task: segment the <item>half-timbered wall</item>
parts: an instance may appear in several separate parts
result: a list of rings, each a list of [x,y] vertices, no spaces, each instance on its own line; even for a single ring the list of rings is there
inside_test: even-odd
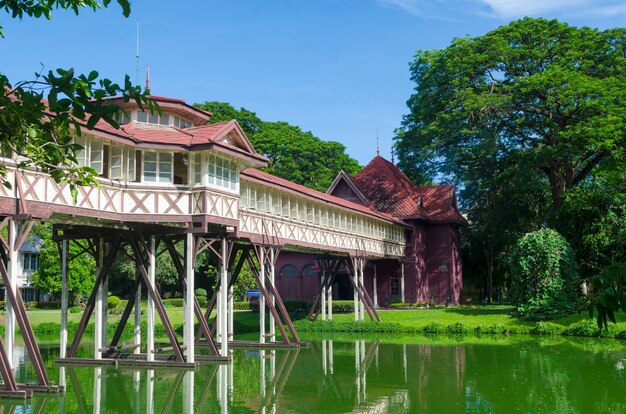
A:
[[[243,233],[264,234],[304,246],[313,246],[320,245],[347,252],[361,252],[378,255],[403,256],[405,243],[404,228],[332,206],[327,204],[287,192],[243,180],[241,184],[240,215],[240,223],[239,230]]]

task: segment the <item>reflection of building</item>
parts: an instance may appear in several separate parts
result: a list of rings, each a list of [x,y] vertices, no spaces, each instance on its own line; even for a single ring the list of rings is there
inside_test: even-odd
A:
[[[49,295],[39,291],[39,289],[31,285],[30,280],[30,275],[39,269],[39,265],[40,249],[43,241],[34,235],[22,245],[19,251],[18,260],[18,286],[25,302],[49,300]],[[5,288],[2,284],[2,297],[5,301]]]
[[[360,204],[404,222],[407,226],[405,256],[402,260],[388,258],[380,259],[371,258],[365,269],[365,287],[376,303],[382,306],[393,300],[446,303],[449,299],[453,304],[460,301],[462,278],[459,238],[459,228],[468,224],[458,211],[455,189],[452,185],[430,186],[416,186],[393,164],[377,155],[360,173],[353,177],[341,172],[328,191],[329,195]],[[315,262],[317,256],[309,253],[285,253],[279,257],[277,268],[277,279],[282,298],[311,301],[320,289],[319,269]],[[353,299],[353,288],[347,276],[349,270],[342,266],[336,269],[336,277],[332,289],[333,299]]]

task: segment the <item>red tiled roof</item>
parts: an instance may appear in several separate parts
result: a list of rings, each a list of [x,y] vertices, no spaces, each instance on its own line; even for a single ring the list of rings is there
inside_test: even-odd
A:
[[[392,222],[397,223],[403,222],[384,212],[378,211],[363,205],[356,203],[325,193],[303,186],[254,168],[248,168],[242,171],[241,176],[262,182],[266,185],[292,191],[301,195],[307,196],[318,200],[324,202],[356,211]]]
[[[427,186],[415,186],[394,164],[377,155],[360,173],[350,179],[368,200],[375,209],[402,219],[421,219],[436,222],[457,222],[461,224],[467,223],[453,204],[453,198],[455,189],[453,185]]]
[[[220,139],[235,129],[241,130],[235,120],[183,129],[172,126],[157,125],[132,122],[122,125],[120,129],[116,129],[106,122],[101,120],[96,123],[94,130],[96,134],[98,131],[110,134],[125,140],[129,140],[134,143],[139,144],[143,143],[176,146],[184,147],[186,149],[191,149],[195,146],[212,144],[235,153],[252,157],[260,161],[266,161],[266,159],[256,152],[251,146],[246,144],[245,150],[234,145],[225,143]]]

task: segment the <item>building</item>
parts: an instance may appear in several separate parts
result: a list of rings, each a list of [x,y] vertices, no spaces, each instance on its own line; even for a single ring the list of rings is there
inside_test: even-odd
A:
[[[22,297],[25,302],[40,301],[46,301],[50,299],[50,295],[44,292],[40,292],[40,290],[32,285],[30,281],[30,275],[39,269],[40,263],[39,259],[42,240],[35,236],[31,236],[28,240],[23,243],[18,252],[18,268],[17,273],[18,283]],[[6,297],[4,284],[0,284],[0,296],[4,301]]]
[[[372,258],[366,265],[364,283],[376,306],[383,306],[393,301],[428,303],[433,302],[440,304],[461,302],[462,266],[460,252],[459,229],[468,224],[458,210],[455,188],[451,185],[429,186],[416,186],[392,163],[377,155],[360,173],[353,177],[341,172],[336,178],[327,193],[393,217],[405,224],[406,243],[404,258]],[[316,256],[305,252],[281,253],[277,266],[278,272],[277,284],[284,299],[311,301],[321,288]],[[348,276],[348,268],[339,268],[332,289],[333,299],[353,299],[353,288]]]

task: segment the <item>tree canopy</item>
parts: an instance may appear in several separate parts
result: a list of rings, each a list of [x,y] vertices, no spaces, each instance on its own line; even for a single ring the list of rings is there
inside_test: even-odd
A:
[[[348,156],[345,152],[345,146],[335,141],[324,141],[309,132],[302,131],[299,127],[291,125],[285,122],[274,122],[262,121],[255,113],[243,108],[237,110],[228,103],[220,102],[205,102],[194,106],[214,113],[209,122],[213,123],[236,119],[247,135],[255,149],[261,154],[269,159],[269,166],[263,170],[275,175],[320,191],[325,191],[329,188],[337,174],[342,170],[349,174],[357,174],[361,168],[357,161]]]
[[[601,30],[575,27],[553,20],[525,18],[494,30],[483,36],[455,39],[446,49],[417,52],[411,66],[411,78],[416,84],[415,91],[407,103],[410,110],[397,134],[396,146],[402,170],[415,181],[450,180],[457,182],[461,191],[460,204],[467,214],[471,225],[465,235],[485,276],[486,296],[490,297],[491,271],[521,235],[547,223],[557,227],[559,216],[564,217],[563,209],[575,205],[569,194],[572,189],[589,187],[599,168],[624,169],[626,148],[626,29]],[[600,207],[596,215],[606,215],[609,211]]]

